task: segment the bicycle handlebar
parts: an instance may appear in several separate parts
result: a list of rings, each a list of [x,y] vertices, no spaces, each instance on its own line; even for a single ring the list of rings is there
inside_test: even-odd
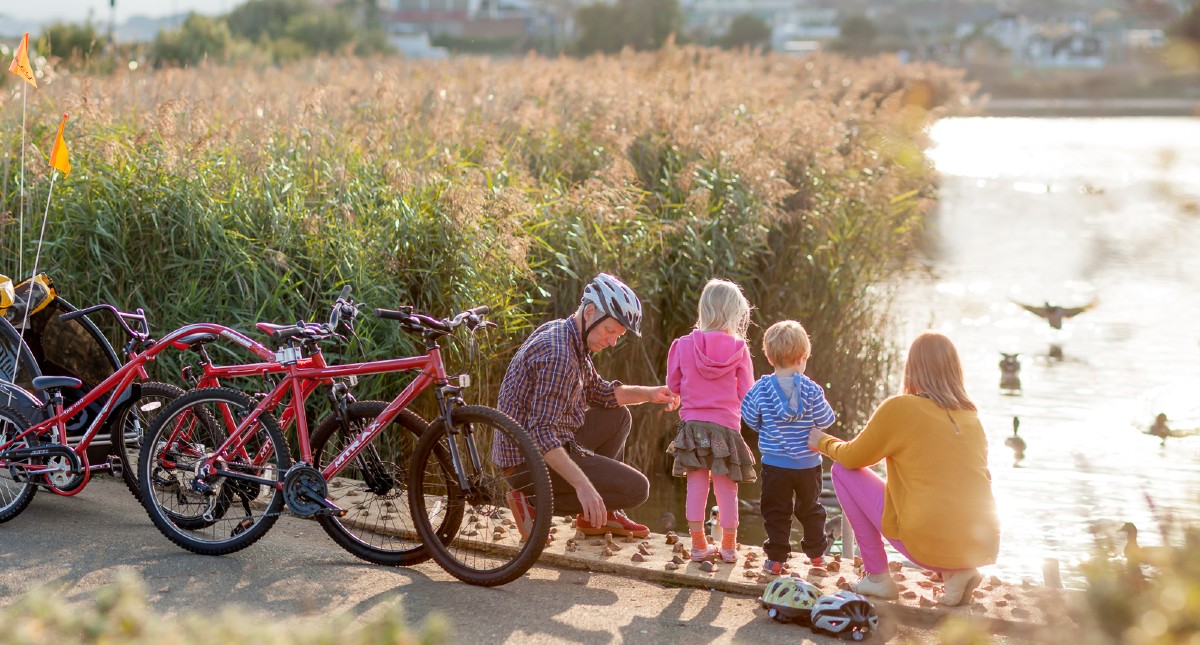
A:
[[[64,323],[97,312],[106,311],[112,314],[123,331],[132,339],[144,342],[150,337],[147,318],[143,309],[139,307],[135,313],[122,312],[112,305],[108,304],[101,304],[58,315],[58,319]],[[126,320],[135,321],[140,324],[141,331],[134,331]]]
[[[374,314],[381,318],[400,321],[405,328],[412,331],[427,332],[437,332],[443,335],[451,334],[457,327],[466,326],[468,330],[473,331],[481,327],[494,325],[483,319],[485,315],[491,311],[489,306],[481,306],[466,310],[449,319],[441,320],[422,314],[414,313],[412,306],[406,306],[399,310],[375,309]]]

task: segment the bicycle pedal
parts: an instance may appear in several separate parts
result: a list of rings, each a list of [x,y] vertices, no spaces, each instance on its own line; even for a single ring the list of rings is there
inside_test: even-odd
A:
[[[230,538],[236,537],[244,532],[254,524],[254,520],[251,518],[245,518],[238,523],[231,532]]]
[[[108,466],[112,475],[116,477],[122,477],[124,468],[118,456],[114,455],[109,455],[108,460]]]

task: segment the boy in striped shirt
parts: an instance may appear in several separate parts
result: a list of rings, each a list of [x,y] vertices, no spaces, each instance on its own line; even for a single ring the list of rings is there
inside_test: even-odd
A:
[[[808,433],[813,427],[823,430],[834,423],[835,416],[819,385],[803,375],[812,348],[807,332],[799,322],[787,320],[774,323],[764,334],[763,349],[768,361],[775,369],[773,374],[764,375],[751,388],[741,404],[742,420],[759,434],[759,449],[762,455],[761,511],[768,539],[762,546],[767,557],[762,566],[765,572],[778,575],[790,555],[791,516],[799,520],[803,529],[801,548],[815,566],[823,564],[823,555],[828,545],[824,529],[826,514],[818,500],[822,485],[822,456],[808,447]]]

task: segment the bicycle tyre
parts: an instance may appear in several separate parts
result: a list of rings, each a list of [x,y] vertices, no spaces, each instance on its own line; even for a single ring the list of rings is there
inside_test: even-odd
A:
[[[143,504],[156,528],[167,538],[182,548],[204,555],[224,555],[246,548],[261,538],[277,520],[284,503],[280,485],[268,487],[226,477],[211,476],[204,482],[217,492],[198,496],[211,509],[203,522],[194,522],[197,494],[192,489],[194,465],[216,447],[190,442],[182,445],[175,435],[181,423],[211,425],[210,434],[214,441],[227,437],[229,432],[223,409],[243,416],[256,406],[244,393],[227,388],[215,387],[190,391],[172,402],[156,419],[148,434],[139,458],[138,476]],[[280,483],[291,464],[289,449],[277,422],[269,413],[258,416],[260,422],[246,442],[247,454],[268,454],[266,465],[256,465],[234,455],[222,458],[228,468]],[[239,498],[247,515],[244,519],[230,518],[227,513]],[[164,503],[174,501],[188,505],[186,513],[164,507]],[[261,512],[254,517],[251,502]]]
[[[38,486],[28,479],[24,482],[15,481],[10,470],[7,466],[0,470],[0,523],[6,522],[16,517],[31,503]],[[6,406],[0,406],[0,444],[5,443],[31,426],[30,422],[19,410]]]
[[[111,433],[112,450],[117,456],[122,467],[122,479],[135,498],[141,500],[141,494],[138,482],[137,469],[142,444],[147,430],[152,424],[153,420],[171,402],[184,394],[185,390],[170,384],[158,382],[145,382],[140,384],[140,395],[137,399],[127,402],[113,421]]]
[[[389,566],[411,566],[428,560],[430,556],[419,537],[408,513],[407,472],[416,443],[428,428],[426,421],[408,409],[402,409],[387,429],[360,453],[352,463],[348,464],[329,482],[330,498],[348,512],[341,518],[319,514],[316,519],[335,542],[353,555],[371,563]],[[313,466],[320,470],[345,447],[351,438],[344,435],[342,421],[330,415],[321,422],[312,438]],[[356,434],[380,415],[388,404],[379,400],[350,403],[346,411],[352,434]],[[449,539],[458,528],[456,520],[448,517],[439,533]],[[390,459],[382,459],[375,444],[388,443],[384,451]],[[452,472],[447,455],[442,459],[443,467]]]
[[[498,410],[482,406],[463,406],[453,409],[452,419],[459,433],[450,435],[443,419],[435,420],[418,443],[411,463],[409,488],[410,506],[418,531],[432,558],[455,578],[473,585],[494,586],[505,584],[523,575],[532,567],[545,547],[551,526],[553,506],[550,477],[542,455],[526,432],[512,419]],[[529,471],[531,484],[519,491],[532,506],[533,520],[526,537],[518,541],[519,530],[510,517],[508,496],[514,489],[488,455],[480,453],[481,470],[466,473],[471,483],[463,499],[447,492],[461,488],[453,471],[445,475],[436,455],[439,447],[449,455],[451,439],[459,446],[464,468],[471,470],[470,450],[484,426],[508,436],[515,444]],[[431,519],[442,514],[463,513],[466,521],[452,541],[444,542],[435,535]]]

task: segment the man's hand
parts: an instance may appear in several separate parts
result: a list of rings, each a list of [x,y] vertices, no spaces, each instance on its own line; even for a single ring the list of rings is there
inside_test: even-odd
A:
[[[658,386],[660,387],[651,388],[648,402],[655,403],[665,404],[667,411],[672,411],[678,408],[681,402],[681,397],[672,391],[666,386]]]
[[[576,493],[582,508],[582,515],[589,525],[596,527],[604,526],[607,522],[607,511],[603,500],[590,481],[585,480],[587,485],[576,486]]]
[[[820,429],[814,427],[809,430],[808,441],[809,448],[819,452],[818,447],[820,441],[824,434]]]
[[[557,447],[545,453],[544,458],[548,466],[557,473],[573,487],[581,504],[583,517],[591,526],[603,526],[607,521],[607,510],[603,499],[586,475],[570,457],[564,447]]]

